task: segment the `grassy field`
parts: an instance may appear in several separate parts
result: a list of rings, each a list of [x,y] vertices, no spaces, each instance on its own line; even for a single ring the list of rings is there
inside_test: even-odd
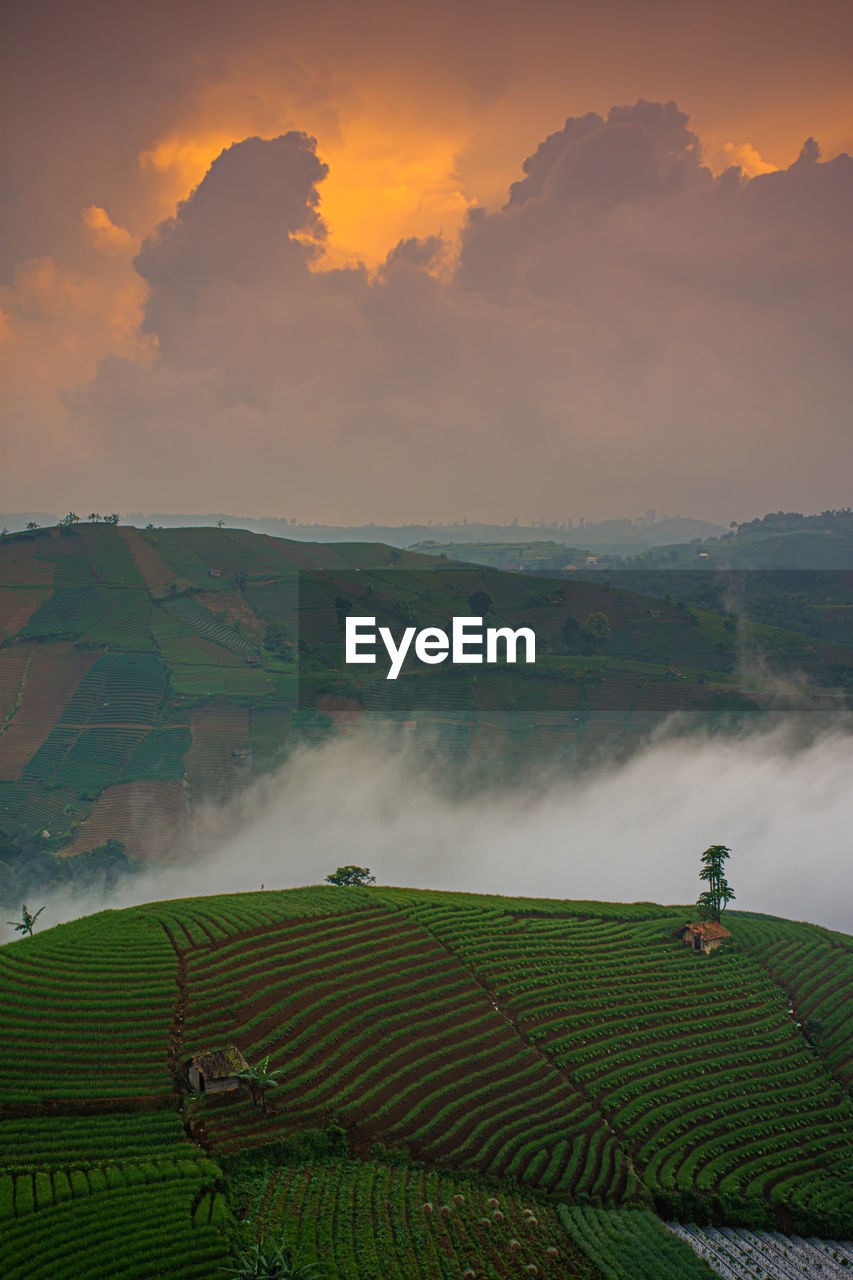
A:
[[[129,1233],[120,1275],[202,1277],[256,1239],[275,1236],[322,1263],[328,1280],[536,1274],[604,1280],[688,1280],[708,1274],[703,1263],[661,1225],[661,1218],[707,1227],[796,1232],[799,1236],[849,1240],[853,1226],[853,1113],[846,1070],[853,1033],[853,939],[817,927],[729,911],[730,942],[714,957],[694,956],[674,934],[689,908],[504,898],[387,888],[319,887],[164,902],[91,916],[0,949],[0,1019],[5,1050],[0,1071],[0,1218],[13,1275],[24,1275],[25,1241],[36,1238],[44,1266],[65,1265],[59,1241],[78,1238],[91,1280],[111,1276],[105,1243],[116,1230]],[[191,1093],[184,1070],[193,1054],[229,1045],[281,1072],[263,1108],[244,1090],[208,1096]],[[160,1242],[146,1273],[140,1261],[159,1222],[176,1224]]]

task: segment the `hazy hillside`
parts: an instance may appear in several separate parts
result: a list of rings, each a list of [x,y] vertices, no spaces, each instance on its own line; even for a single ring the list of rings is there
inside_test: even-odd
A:
[[[0,831],[0,900],[18,901],[29,883],[115,874],[125,856],[155,860],[166,855],[199,800],[222,801],[282,762],[301,744],[375,724],[415,742],[452,777],[504,768],[513,776],[542,757],[589,760],[599,751],[630,751],[670,712],[683,709],[708,724],[780,704],[778,687],[765,667],[749,668],[750,654],[810,678],[809,706],[821,705],[821,686],[842,690],[853,680],[853,645],[817,641],[777,627],[737,626],[727,617],[595,582],[532,579],[372,544],[306,544],[225,529],[143,530],[89,523],[4,538],[0,544]],[[493,625],[532,626],[538,638],[537,664],[448,669],[408,662],[399,681],[386,680],[387,664],[348,669],[343,662],[343,618],[349,614],[372,615],[398,635],[409,624],[447,626],[451,616],[477,610]],[[594,637],[586,623],[599,614],[605,630]],[[87,857],[56,861],[57,852]]]
[[[734,530],[717,537],[697,538],[661,549],[652,549],[632,558],[631,568],[753,569],[853,570],[853,509],[825,511],[818,515],[778,512],[738,525]]]
[[[0,948],[0,1012],[7,1030],[0,1076],[0,1209],[9,1277],[34,1275],[113,1277],[109,1246],[121,1232],[124,1277],[206,1277],[225,1264],[240,1219],[244,1241],[276,1229],[334,1280],[455,1275],[509,1276],[526,1273],[603,1280],[685,1280],[710,1274],[658,1219],[771,1229],[841,1239],[853,1221],[853,1023],[853,938],[808,925],[728,911],[729,942],[714,956],[695,956],[675,935],[694,908],[502,898],[387,888],[321,887],[156,903],[81,919]],[[210,1096],[190,1092],[185,1071],[193,1055],[231,1046],[277,1073],[280,1081],[253,1100],[246,1088]],[[62,1252],[70,1230],[78,1241],[74,1272]]]
[[[463,521],[447,524],[438,523],[394,525],[370,524],[346,526],[300,523],[284,518],[237,515],[221,512],[201,514],[178,514],[131,512],[122,517],[130,524],[141,526],[150,523],[162,528],[215,527],[221,521],[228,527],[294,540],[316,542],[379,542],[400,548],[428,539],[458,542],[492,542],[510,539],[532,540],[548,538],[567,545],[576,544],[582,537],[583,545],[619,555],[633,555],[647,548],[683,542],[693,538],[707,538],[724,532],[721,525],[679,516],[656,519],[654,513],[639,519],[618,519],[588,522],[581,518],[578,523],[538,522],[529,526],[519,525],[517,520],[507,524],[492,524]],[[0,513],[0,523],[13,533],[23,530],[31,519],[41,525],[56,525],[60,516],[41,512]]]

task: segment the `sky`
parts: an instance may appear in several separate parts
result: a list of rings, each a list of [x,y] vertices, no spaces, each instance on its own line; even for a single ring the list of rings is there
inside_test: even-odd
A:
[[[0,510],[233,511],[330,523],[595,518],[675,511],[724,523],[782,509],[810,511],[849,504],[853,226],[853,8],[839,0],[673,4],[668,2],[406,3],[115,3],[33,0],[5,16],[0,267]]]

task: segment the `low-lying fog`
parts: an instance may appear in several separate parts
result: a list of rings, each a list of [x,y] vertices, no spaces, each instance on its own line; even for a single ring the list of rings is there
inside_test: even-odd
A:
[[[665,730],[630,760],[572,776],[556,770],[509,789],[451,794],[431,776],[415,750],[360,736],[303,752],[279,773],[262,780],[225,808],[209,808],[198,816],[180,866],[153,866],[106,899],[45,895],[43,926],[106,906],[123,906],[157,899],[319,883],[341,863],[369,866],[379,883],[540,897],[691,903],[697,898],[699,855],[710,843],[724,843],[732,849],[727,876],[737,895],[735,908],[771,913],[853,932],[853,734],[841,723],[804,739],[802,727],[788,723],[730,738],[689,738]]]

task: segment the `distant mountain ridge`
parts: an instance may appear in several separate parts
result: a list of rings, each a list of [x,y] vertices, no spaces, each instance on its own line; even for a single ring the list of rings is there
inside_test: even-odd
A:
[[[220,520],[228,527],[299,541],[332,542],[345,541],[378,542],[402,548],[427,540],[483,542],[548,539],[568,545],[579,545],[619,555],[635,554],[647,548],[724,534],[724,528],[714,523],[676,516],[655,520],[610,519],[597,522],[537,523],[528,526],[517,523],[497,524],[463,521],[448,523],[377,524],[373,523],[347,526],[295,523],[285,518],[236,515],[223,512],[188,514],[130,512],[121,521],[141,527],[149,523],[161,528],[196,527],[215,527]],[[0,524],[12,533],[22,531],[30,519],[44,526],[58,523],[60,517],[47,513],[0,513]]]

